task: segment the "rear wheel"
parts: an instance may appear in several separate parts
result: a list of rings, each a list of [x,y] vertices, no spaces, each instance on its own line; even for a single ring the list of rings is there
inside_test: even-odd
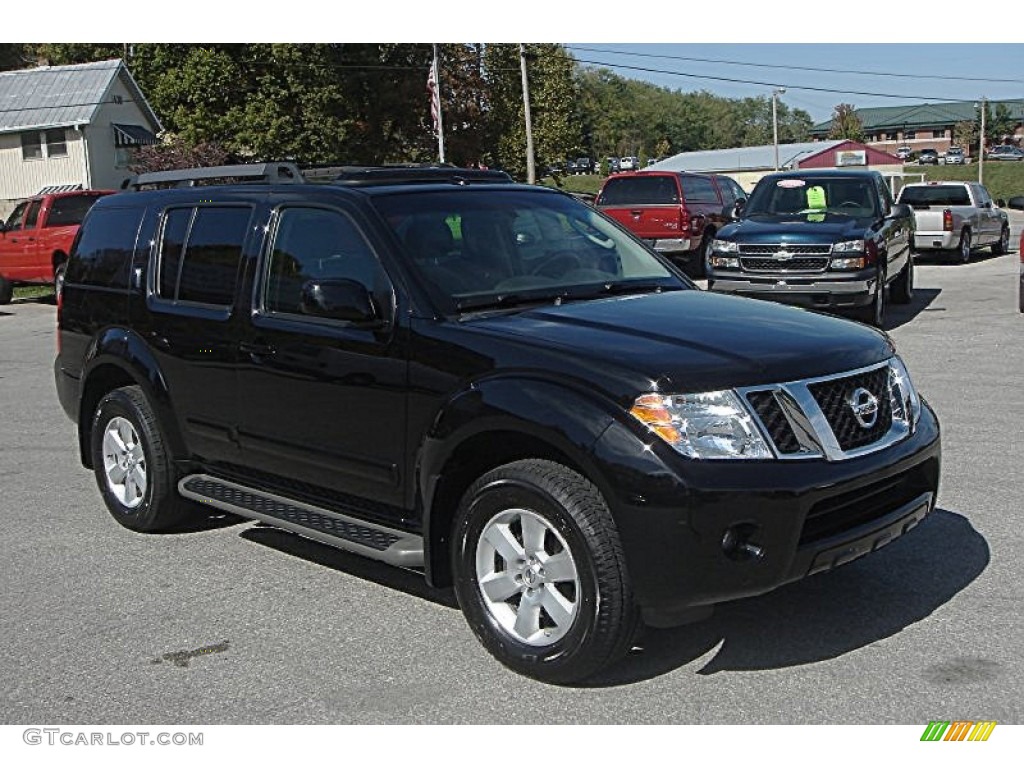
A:
[[[195,508],[192,503],[180,497],[175,486],[177,476],[157,418],[140,387],[130,386],[113,390],[101,399],[93,417],[91,437],[91,456],[97,483],[110,513],[122,525],[135,531],[150,532],[172,529],[181,524]]]
[[[907,263],[900,274],[892,284],[891,289],[893,302],[900,304],[907,304],[911,303],[913,299],[914,281],[914,260],[913,253],[909,253]]]
[[[1010,240],[1010,232],[1008,227],[1004,226],[1001,231],[999,240],[991,246],[992,253],[996,255],[1003,255],[1009,252],[1010,248],[1009,242]]]
[[[960,239],[957,248],[957,257],[960,263],[965,264],[969,263],[971,256],[971,238],[970,231],[966,229],[961,232]]]
[[[575,471],[548,460],[523,460],[504,465],[484,475],[466,491],[455,522],[453,556],[456,595],[468,622],[482,644],[499,661],[518,672],[551,683],[570,683],[588,678],[626,654],[639,621],[617,532],[605,501],[595,486]]]

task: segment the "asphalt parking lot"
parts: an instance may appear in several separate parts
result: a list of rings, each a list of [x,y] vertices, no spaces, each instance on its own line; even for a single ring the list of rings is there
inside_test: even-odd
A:
[[[888,327],[920,390],[938,412],[944,431],[943,480],[937,509],[916,531],[867,558],[763,596],[723,605],[701,625],[649,632],[627,660],[590,687],[556,688],[524,679],[496,664],[475,640],[449,594],[431,592],[420,578],[254,523],[213,524],[191,533],[147,537],[121,528],[108,516],[90,474],[78,462],[74,427],[59,408],[52,382],[55,308],[42,301],[19,301],[0,309],[0,571],[0,723],[722,723],[923,724],[938,718],[1022,723],[1024,559],[1020,547],[1020,502],[1024,480],[1024,316],[1017,311],[1018,253],[958,265],[935,258],[919,261],[916,299],[910,307],[892,307]]]

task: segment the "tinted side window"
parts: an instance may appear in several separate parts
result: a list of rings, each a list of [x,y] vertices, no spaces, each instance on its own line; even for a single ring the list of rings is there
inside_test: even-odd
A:
[[[677,204],[679,200],[675,179],[667,176],[649,176],[638,175],[629,177],[612,179],[607,182],[599,200],[599,205],[634,205],[657,204]]]
[[[67,282],[119,288],[127,288],[130,265],[143,210],[132,208],[106,208],[92,213],[79,235],[75,249],[68,264],[66,276]]]
[[[25,211],[29,203],[27,201],[17,205],[6,221],[6,228],[12,231],[21,229],[23,224],[23,219]]]
[[[25,229],[35,228],[37,224],[38,218],[41,208],[41,201],[33,201],[29,207],[25,217]]]
[[[89,210],[99,198],[98,196],[72,196],[55,198],[52,202],[47,219],[47,227],[66,226],[80,224]]]
[[[710,179],[703,177],[698,177],[682,176],[681,181],[684,198],[687,203],[719,203],[719,199],[712,183]]]
[[[303,284],[311,280],[334,279],[349,279],[360,283],[372,291],[376,285],[379,272],[379,265],[368,244],[348,217],[336,211],[310,208],[286,208],[280,211],[269,262],[263,299],[263,309],[272,312],[301,314],[301,292]]]
[[[249,207],[210,207],[190,209],[170,209],[165,215],[161,233],[156,285],[158,294],[164,299],[229,307],[233,302],[238,269],[252,211]]]
[[[731,180],[724,177],[716,177],[722,197],[722,201],[724,205],[730,205],[734,203],[736,199],[736,195],[734,190],[730,183]]]

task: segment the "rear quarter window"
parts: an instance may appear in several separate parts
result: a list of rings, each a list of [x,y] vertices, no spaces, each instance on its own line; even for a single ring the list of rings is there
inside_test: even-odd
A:
[[[668,176],[647,176],[637,175],[609,180],[602,191],[598,204],[611,206],[632,205],[665,205],[678,204],[679,198],[675,180]]]
[[[687,203],[720,203],[719,198],[710,179],[703,177],[688,177],[684,176],[681,180],[684,198]]]
[[[91,285],[123,289],[128,287],[129,270],[144,209],[138,208],[106,208],[92,212],[79,234],[67,267],[66,283]]]

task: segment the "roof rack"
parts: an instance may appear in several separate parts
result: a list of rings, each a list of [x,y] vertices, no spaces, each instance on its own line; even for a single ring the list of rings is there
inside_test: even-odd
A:
[[[228,165],[161,171],[140,174],[125,181],[122,185],[122,189],[133,189],[137,191],[145,187],[159,188],[176,186],[181,187],[197,186],[197,182],[211,182],[220,180],[224,183],[303,184],[304,179],[297,165],[289,162],[271,162],[269,163]]]
[[[335,172],[332,181],[346,186],[376,186],[392,184],[429,183],[475,184],[486,183],[512,183],[513,179],[504,171],[463,168],[447,164],[430,165],[403,164],[379,166],[341,166],[329,169],[310,169],[303,172],[307,178],[323,177],[325,171]]]

